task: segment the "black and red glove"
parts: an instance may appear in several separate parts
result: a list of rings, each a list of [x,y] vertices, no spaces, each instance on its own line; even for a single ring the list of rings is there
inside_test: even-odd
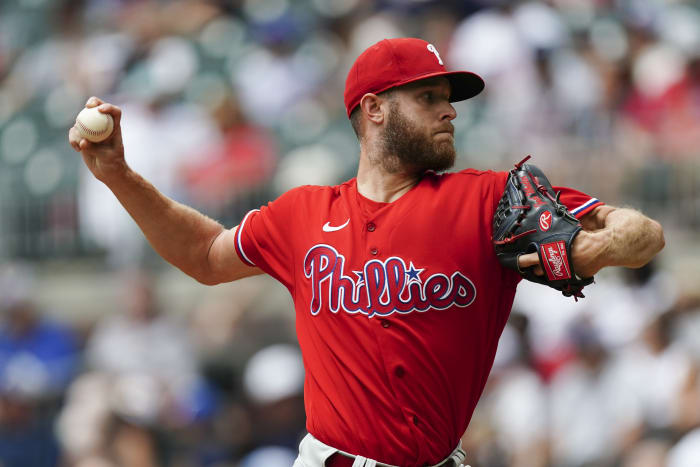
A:
[[[594,281],[593,277],[581,278],[576,276],[572,262],[571,247],[576,236],[582,229],[581,223],[559,201],[559,193],[555,193],[546,176],[538,167],[524,163],[532,156],[528,156],[511,170],[504,192],[493,217],[493,244],[498,258],[503,266],[516,270],[527,280],[547,285],[560,291],[566,296],[583,297],[582,289]],[[518,258],[521,254],[538,253],[539,262],[544,274],[540,275],[535,274],[534,266],[523,269],[518,266]]]

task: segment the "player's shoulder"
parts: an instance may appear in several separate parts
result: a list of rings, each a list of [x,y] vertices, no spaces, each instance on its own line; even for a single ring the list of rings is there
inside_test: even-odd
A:
[[[430,172],[426,174],[426,180],[430,183],[438,185],[469,185],[473,186],[478,185],[490,186],[497,185],[505,185],[505,181],[509,172],[490,170],[481,170],[470,168],[454,172],[436,173]]]
[[[352,187],[355,179],[352,179],[337,185],[302,185],[291,189],[286,192],[289,196],[315,196],[324,194],[333,195],[338,194]]]
[[[291,202],[298,202],[306,200],[317,200],[324,198],[331,198],[340,196],[349,190],[354,182],[354,178],[338,185],[303,185],[292,188],[280,195],[276,201]]]
[[[495,179],[501,178],[508,173],[503,171],[489,170],[480,170],[471,168],[467,168],[457,172],[453,172],[452,175],[458,177],[462,177],[477,178],[481,180],[488,181]]]

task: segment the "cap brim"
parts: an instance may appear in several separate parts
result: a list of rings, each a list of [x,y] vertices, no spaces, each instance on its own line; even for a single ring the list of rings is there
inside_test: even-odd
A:
[[[450,82],[451,88],[450,102],[455,102],[465,100],[473,97],[479,94],[484,89],[485,84],[482,78],[475,73],[462,71],[440,72],[430,73],[412,78],[396,84],[389,87],[396,87],[422,80],[435,77],[444,76]]]
[[[474,73],[461,71],[459,72],[449,72],[443,75],[450,81],[451,89],[450,101],[455,102],[465,100],[476,96],[484,89],[485,83],[481,77]]]
[[[479,94],[484,88],[485,84],[482,78],[475,73],[463,71],[441,71],[415,76],[410,78],[370,92],[374,94],[378,94],[392,88],[399,87],[411,83],[430,78],[443,76],[448,79],[451,87],[450,102],[462,101],[473,97]],[[348,116],[350,116],[354,110],[359,104],[359,99],[348,111]]]

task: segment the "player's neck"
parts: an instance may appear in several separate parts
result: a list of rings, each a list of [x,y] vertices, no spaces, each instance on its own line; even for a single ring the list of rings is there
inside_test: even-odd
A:
[[[357,177],[357,189],[360,194],[369,199],[378,202],[392,202],[397,200],[411,189],[419,180],[421,176],[405,171],[387,171],[379,164],[372,164],[367,157],[360,157],[360,160]]]

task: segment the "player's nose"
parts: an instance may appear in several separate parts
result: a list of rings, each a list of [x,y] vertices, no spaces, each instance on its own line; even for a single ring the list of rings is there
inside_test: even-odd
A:
[[[450,102],[446,102],[442,109],[441,110],[440,120],[445,120],[446,118],[449,122],[457,117],[457,113],[455,108],[454,107]]]

